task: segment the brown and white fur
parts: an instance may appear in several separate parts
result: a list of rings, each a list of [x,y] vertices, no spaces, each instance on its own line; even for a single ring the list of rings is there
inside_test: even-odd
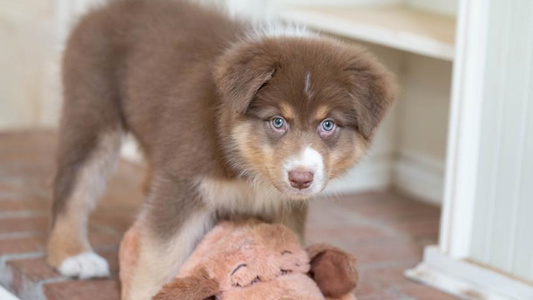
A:
[[[395,90],[388,72],[365,49],[287,26],[269,27],[233,20],[221,13],[186,2],[163,0],[118,0],[85,16],[71,34],[64,56],[63,66],[64,102],[59,141],[58,166],[54,189],[53,226],[48,245],[48,262],[64,275],[82,278],[101,277],[109,274],[106,261],[94,253],[87,239],[87,219],[117,159],[122,135],[128,131],[139,141],[150,167],[148,196],[137,222],[141,229],[141,254],[139,264],[133,275],[132,299],[147,299],[154,295],[164,283],[171,279],[199,240],[218,220],[254,216],[266,221],[286,224],[303,238],[307,205],[305,200],[323,190],[329,180],[342,174],[363,155],[379,122],[394,99]],[[166,265],[170,261],[177,261],[176,265]]]

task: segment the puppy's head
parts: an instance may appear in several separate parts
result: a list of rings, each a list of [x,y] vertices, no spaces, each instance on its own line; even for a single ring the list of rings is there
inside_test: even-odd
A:
[[[279,37],[239,43],[228,50],[215,65],[214,78],[222,100],[220,107],[219,131],[226,157],[235,170],[246,176],[268,180],[280,191],[291,198],[306,198],[324,189],[328,181],[347,170],[363,155],[373,137],[374,131],[395,98],[395,88],[390,75],[374,57],[361,48],[325,38],[303,38]]]

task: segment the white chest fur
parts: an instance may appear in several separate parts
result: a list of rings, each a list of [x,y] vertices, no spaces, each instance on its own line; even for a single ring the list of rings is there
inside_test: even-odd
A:
[[[253,215],[273,215],[277,214],[287,206],[289,205],[290,200],[283,197],[281,193],[268,183],[252,183],[242,180],[226,180],[204,179],[200,182],[199,189],[205,202],[210,208],[231,213]]]

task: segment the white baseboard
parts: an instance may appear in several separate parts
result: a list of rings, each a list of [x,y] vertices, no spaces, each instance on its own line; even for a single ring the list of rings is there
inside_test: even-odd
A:
[[[533,299],[533,286],[529,285],[518,280],[507,276],[494,270],[485,268],[481,266],[465,260],[455,260],[440,251],[437,246],[428,246],[425,250],[423,262],[413,269],[406,271],[405,275],[411,279],[426,284],[444,292],[454,295],[462,299],[507,300],[514,300]]]
[[[399,155],[393,164],[392,179],[392,186],[399,191],[413,196],[421,200],[437,205],[441,205],[443,201],[444,185],[444,163],[420,154],[407,153],[405,152]]]

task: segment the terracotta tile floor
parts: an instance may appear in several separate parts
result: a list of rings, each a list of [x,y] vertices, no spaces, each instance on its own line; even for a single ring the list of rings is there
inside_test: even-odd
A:
[[[119,299],[118,284],[116,280],[117,262],[117,245],[123,231],[129,226],[142,200],[140,188],[142,180],[142,169],[122,161],[112,180],[109,191],[101,202],[91,220],[90,238],[96,250],[109,260],[115,277],[107,280],[77,281],[61,277],[45,264],[43,252],[46,235],[51,194],[49,187],[53,172],[53,158],[55,135],[51,132],[21,132],[17,133],[0,133],[0,283],[22,299],[55,299],[59,300],[90,299]],[[312,242],[327,242],[342,247],[358,256],[361,276],[360,286],[355,290],[359,300],[384,299],[449,299],[453,298],[424,286],[411,282],[404,278],[403,271],[420,261],[423,247],[436,242],[439,222],[439,209],[390,193],[372,193],[318,200],[312,204],[308,225],[308,239]]]

